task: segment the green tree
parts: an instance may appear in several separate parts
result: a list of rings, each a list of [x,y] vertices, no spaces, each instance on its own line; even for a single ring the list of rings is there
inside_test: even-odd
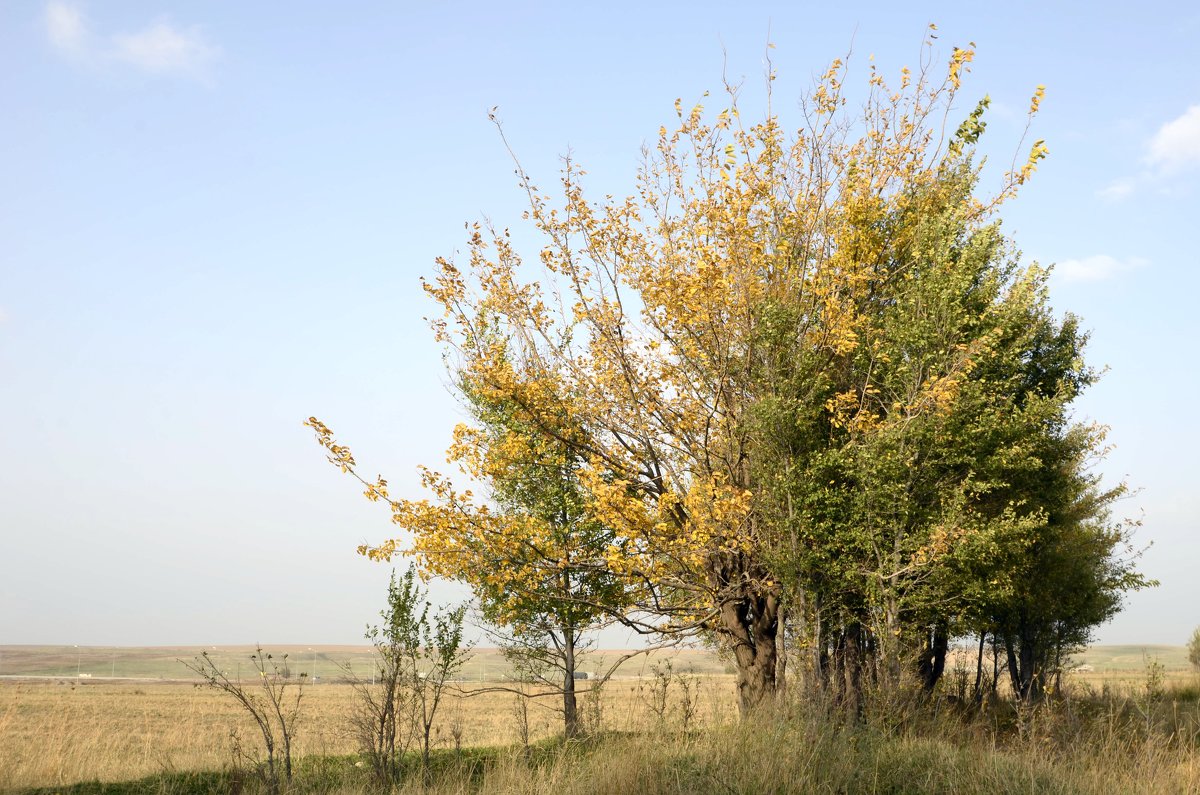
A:
[[[403,771],[403,756],[415,741],[420,746],[423,776],[428,784],[430,773],[431,729],[444,697],[470,655],[470,645],[463,640],[464,606],[433,610],[427,599],[427,591],[420,585],[414,568],[410,567],[398,578],[394,571],[389,582],[387,606],[381,613],[383,624],[369,627],[366,636],[375,649],[375,669],[369,682],[356,677],[353,683],[356,695],[352,726],[363,754],[371,763],[373,772],[382,786],[391,787],[398,783]]]
[[[388,496],[386,482],[365,482],[369,496],[389,502],[395,523],[412,533],[412,549],[428,572],[464,581],[472,588],[492,635],[522,680],[541,685],[538,696],[560,695],[566,737],[577,736],[580,726],[576,678],[593,633],[617,621],[632,623],[625,614],[632,600],[630,583],[610,571],[605,561],[614,533],[590,513],[588,495],[578,473],[585,464],[574,441],[583,431],[562,423],[547,434],[527,426],[513,402],[477,388],[459,373],[459,393],[473,420],[457,426],[447,458],[484,490],[482,494],[456,489],[449,479],[427,471],[424,480],[434,499],[398,500]],[[326,446],[334,446],[331,431],[313,418],[308,421]],[[374,559],[387,560],[397,550],[393,543],[367,550]],[[606,668],[605,678],[631,655],[621,655]]]
[[[857,706],[864,668],[893,685],[910,669],[927,690],[937,685],[951,638],[991,627],[1009,648],[1015,690],[1024,698],[1038,693],[1053,665],[1118,608],[1122,592],[1149,584],[1133,569],[1129,524],[1111,520],[1110,508],[1126,489],[1102,489],[1088,468],[1102,452],[1103,429],[1070,423],[1070,404],[1096,377],[1083,360],[1084,338],[1073,315],[1055,320],[1048,306],[1045,270],[1022,266],[995,222],[977,214],[973,198],[980,175],[970,152],[983,127],[984,100],[960,128],[937,172],[909,185],[903,200],[881,207],[863,231],[855,257],[873,262],[871,276],[857,298],[856,344],[841,353],[812,350],[795,331],[807,321],[804,305],[779,299],[765,308],[762,398],[756,406],[756,472],[762,516],[775,519],[771,567],[789,587],[790,619],[808,643],[808,670]]]
[[[1193,632],[1187,644],[1188,654],[1188,658],[1193,667],[1200,670],[1200,627],[1197,627]]]
[[[487,504],[472,504],[450,498],[418,507],[397,505],[396,521],[414,532],[414,548],[430,569],[471,584],[494,637],[521,680],[540,684],[538,695],[560,694],[565,736],[574,737],[581,730],[576,685],[581,663],[595,632],[622,618],[630,600],[625,581],[608,571],[603,557],[614,532],[592,517],[578,471],[585,465],[571,439],[581,432],[565,425],[543,435],[520,420],[520,413],[509,401],[496,400],[462,380],[459,390],[475,422],[459,427],[449,456],[486,489]]]

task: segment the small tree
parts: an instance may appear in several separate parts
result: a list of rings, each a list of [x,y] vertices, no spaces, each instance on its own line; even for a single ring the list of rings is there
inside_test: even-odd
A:
[[[375,647],[377,675],[368,683],[356,678],[353,683],[357,696],[357,704],[351,720],[362,754],[367,757],[378,780],[386,787],[394,785],[401,777],[403,756],[416,740],[420,742],[423,774],[428,782],[432,726],[446,690],[469,657],[469,645],[462,640],[465,606],[431,611],[426,592],[418,583],[414,569],[410,567],[402,576],[391,575],[388,592],[388,607],[380,613],[384,624],[368,628],[366,636]]]
[[[1188,654],[1188,658],[1193,667],[1200,671],[1200,627],[1197,627],[1193,632],[1187,644]]]
[[[291,783],[293,770],[291,751],[296,732],[306,673],[293,681],[287,666],[287,654],[277,659],[259,646],[250,657],[256,676],[251,683],[243,685],[239,677],[234,681],[205,650],[191,662],[179,661],[201,678],[205,685],[229,694],[251,715],[261,734],[266,754],[266,762],[261,762],[237,746],[235,752],[254,764],[271,794],[280,792],[282,783]]]
[[[404,653],[404,639],[390,629],[404,622],[393,620],[396,612],[411,612],[414,605],[405,599],[403,586],[398,587],[394,572],[389,587],[388,609],[382,612],[386,629],[368,626],[366,637],[371,640],[375,650],[370,679],[365,680],[353,675],[353,670],[345,666],[356,694],[356,703],[350,719],[352,730],[362,755],[366,757],[378,782],[385,788],[399,780],[401,758],[410,746],[415,736],[415,723],[411,720],[412,694],[406,683],[416,677],[416,672],[408,671],[409,656]]]
[[[426,783],[430,780],[431,727],[448,685],[455,679],[470,656],[471,645],[463,641],[463,624],[466,611],[465,604],[448,610],[438,609],[430,620],[428,616],[428,603],[424,604],[420,625],[422,645],[419,653],[426,669],[419,672],[412,686],[416,696],[414,700],[420,710],[413,710],[420,720],[422,751],[422,767]],[[413,575],[411,567],[406,574],[406,579]],[[425,595],[422,590],[420,599],[423,603]]]
[[[576,685],[581,662],[596,632],[622,619],[636,589],[610,571],[605,557],[614,532],[588,515],[589,494],[579,477],[587,463],[566,440],[582,433],[565,420],[550,437],[521,421],[519,407],[510,400],[497,397],[459,372],[459,393],[474,422],[457,426],[447,459],[486,490],[487,502],[454,487],[447,478],[425,470],[424,480],[434,499],[396,500],[388,495],[386,481],[363,481],[370,499],[387,501],[397,524],[412,532],[413,551],[428,571],[465,582],[473,588],[489,634],[521,677],[539,688],[535,694],[522,689],[523,696],[561,696],[565,736],[574,738],[580,730]],[[333,432],[313,417],[306,423],[315,430],[320,443],[334,452]],[[389,559],[396,551],[395,543],[359,550],[377,559]],[[338,458],[334,461],[358,477],[351,463]],[[628,657],[620,657],[605,676]]]

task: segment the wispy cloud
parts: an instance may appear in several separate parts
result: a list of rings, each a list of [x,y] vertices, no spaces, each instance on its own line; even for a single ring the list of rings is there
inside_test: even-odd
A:
[[[1200,105],[1193,105],[1182,115],[1162,126],[1150,141],[1147,161],[1152,167],[1171,175],[1200,166]]]
[[[1147,142],[1142,159],[1144,166],[1138,174],[1115,180],[1097,191],[1097,196],[1108,201],[1120,201],[1142,187],[1170,187],[1170,183],[1181,175],[1200,168],[1200,105],[1192,105],[1182,115],[1163,124]]]
[[[1125,198],[1134,192],[1137,183],[1135,179],[1129,178],[1123,178],[1114,181],[1096,192],[1099,197],[1109,201],[1118,201]]]
[[[1058,278],[1067,283],[1094,282],[1108,280],[1118,276],[1147,266],[1148,260],[1138,257],[1133,257],[1122,259],[1102,254],[1076,259],[1068,259],[1055,264],[1053,273]]]
[[[163,20],[135,33],[114,35],[112,39],[115,58],[145,71],[157,74],[182,73],[201,74],[219,52],[206,42],[198,30],[179,30]]]
[[[50,44],[61,53],[94,65],[109,62],[119,63],[153,75],[181,75],[205,79],[211,64],[220,54],[220,49],[207,41],[197,27],[180,28],[164,18],[133,32],[117,32],[102,37],[93,34],[79,6],[62,0],[49,0],[45,10],[46,33]]]
[[[52,1],[46,5],[44,20],[49,41],[59,51],[73,55],[81,54],[88,45],[88,35],[86,23],[79,8],[64,2]]]

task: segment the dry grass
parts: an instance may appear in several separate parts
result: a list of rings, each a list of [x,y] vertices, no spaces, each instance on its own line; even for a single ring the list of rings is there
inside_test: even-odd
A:
[[[257,742],[253,725],[228,696],[187,683],[125,683],[29,680],[0,682],[0,790],[30,787],[62,786],[84,781],[122,781],[162,772],[221,769],[231,761],[229,733],[236,729],[249,746]],[[466,746],[509,745],[518,741],[514,709],[516,694],[486,690],[487,685],[467,684],[461,697],[452,698],[443,708],[435,730],[439,747],[453,746],[450,724],[457,719],[463,727],[461,742]],[[345,726],[354,693],[344,684],[319,684],[305,689],[302,727],[296,745],[297,756],[350,754],[356,750]],[[628,731],[644,729],[658,721],[651,707],[651,679],[621,679],[608,682],[597,703],[588,692],[589,682],[582,682],[584,715],[595,721],[598,702],[600,727],[605,730]],[[731,677],[694,677],[699,690],[697,721],[711,726],[731,719],[736,710]],[[534,701],[529,710],[530,740],[538,742],[561,731],[561,718],[553,709],[553,698]],[[678,721],[678,683],[671,694],[668,720]]]
[[[1200,793],[1200,678],[1185,674],[1163,674],[1152,698],[1148,693],[1146,671],[1068,676],[1066,699],[1023,716],[1004,701],[982,715],[970,715],[947,702],[881,704],[864,725],[847,726],[811,702],[801,701],[752,725],[737,722],[732,677],[690,677],[698,688],[695,731],[683,731],[680,685],[672,683],[666,716],[656,715],[653,678],[610,681],[598,700],[583,699],[585,718],[603,731],[599,740],[581,745],[545,742],[560,731],[559,717],[550,707],[530,707],[531,740],[543,742],[530,755],[513,748],[519,740],[513,693],[489,691],[477,683],[445,707],[437,734],[439,748],[453,748],[451,723],[461,721],[464,746],[510,748],[466,757],[468,764],[459,764],[453,751],[445,751],[434,793],[663,793],[856,792]],[[226,769],[230,760],[229,730],[236,728],[248,742],[255,739],[247,719],[226,696],[185,683],[116,683],[45,680],[0,682],[0,790],[65,786],[84,781],[126,781],[164,773]],[[297,756],[325,766],[301,782],[298,792],[363,792],[369,784],[347,755],[355,750],[345,728],[353,693],[347,685],[319,684],[308,688]],[[230,782],[219,780],[197,789],[182,779],[169,777],[143,791],[176,794],[226,791]]]

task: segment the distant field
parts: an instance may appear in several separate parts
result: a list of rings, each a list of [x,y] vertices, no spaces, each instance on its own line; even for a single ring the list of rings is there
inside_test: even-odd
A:
[[[1122,671],[1143,671],[1148,661],[1156,661],[1168,671],[1191,670],[1185,646],[1154,645],[1113,645],[1111,646],[1095,646],[1071,658],[1071,665],[1091,665],[1097,672]]]
[[[0,676],[71,677],[168,680],[194,678],[179,660],[190,661],[205,650],[232,673],[248,665],[253,646],[117,647],[90,647],[9,645],[0,647]],[[344,678],[348,669],[361,676],[371,676],[371,649],[363,645],[264,645],[264,649],[278,658],[287,653],[290,670],[316,677],[318,681]],[[1070,666],[1089,665],[1097,672],[1143,672],[1148,660],[1156,660],[1167,672],[1190,670],[1185,647],[1164,645],[1115,645],[1091,647],[1070,659]],[[633,658],[620,669],[622,677],[647,675],[652,664],[670,659],[676,672],[712,675],[731,673],[730,667],[713,651],[701,649],[679,649]],[[511,669],[495,648],[476,649],[461,678],[471,681],[500,681],[510,677]],[[604,669],[624,651],[601,650],[589,654],[581,669],[591,674]]]
[[[248,672],[254,646],[119,647],[33,646],[0,646],[0,676],[173,680],[195,678],[179,660],[190,661],[206,649],[215,661],[235,676],[242,669]],[[305,674],[319,681],[345,678],[348,670],[365,678],[371,674],[371,646],[348,646],[264,645],[263,649],[279,659],[286,653],[288,667],[295,674]],[[648,673],[649,665],[670,659],[676,672],[712,675],[726,673],[726,666],[713,651],[693,649],[655,652],[650,658],[639,656],[628,661],[620,670],[620,676],[636,676]],[[511,668],[494,647],[476,649],[461,676],[468,681],[500,681],[510,677]],[[581,670],[588,673],[602,671],[625,652],[605,650],[594,652],[585,657]]]

